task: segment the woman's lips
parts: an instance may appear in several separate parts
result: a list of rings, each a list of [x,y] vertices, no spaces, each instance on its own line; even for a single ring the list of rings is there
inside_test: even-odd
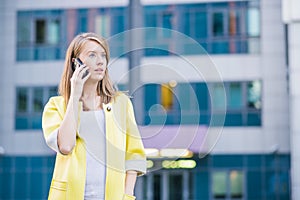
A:
[[[94,70],[97,72],[103,72],[105,70],[99,68],[99,69]]]

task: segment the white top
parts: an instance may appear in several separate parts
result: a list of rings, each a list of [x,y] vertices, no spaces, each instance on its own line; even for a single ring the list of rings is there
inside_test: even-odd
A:
[[[79,134],[81,138],[85,141],[86,153],[86,179],[84,199],[87,200],[104,200],[105,196],[105,191],[106,169],[105,165],[106,161],[106,148],[105,125],[105,118],[103,110],[98,111],[85,111],[81,112],[80,121]]]

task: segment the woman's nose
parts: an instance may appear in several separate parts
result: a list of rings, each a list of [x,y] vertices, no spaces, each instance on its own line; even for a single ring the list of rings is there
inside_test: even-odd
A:
[[[104,62],[104,60],[102,56],[96,56],[98,57],[97,60],[97,65],[102,65]]]

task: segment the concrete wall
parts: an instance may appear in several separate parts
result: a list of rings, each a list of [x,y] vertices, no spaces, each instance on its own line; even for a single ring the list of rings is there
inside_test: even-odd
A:
[[[290,111],[291,147],[291,162],[292,184],[292,199],[296,200],[300,198],[300,126],[299,122],[300,116],[300,92],[299,88],[300,82],[300,60],[299,56],[300,52],[300,40],[299,36],[300,30],[300,23],[298,22],[296,23],[291,23],[289,26],[289,48],[290,54],[289,52],[290,57],[289,61],[290,65],[289,64],[290,78]]]

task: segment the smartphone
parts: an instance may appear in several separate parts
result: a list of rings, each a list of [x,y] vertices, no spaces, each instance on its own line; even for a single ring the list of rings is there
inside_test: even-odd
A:
[[[73,61],[73,63],[72,68],[74,72],[77,66],[78,68],[80,65],[84,65],[82,61],[81,62],[80,58],[75,58]],[[82,78],[86,77],[88,74],[89,73],[88,70],[83,74]]]

